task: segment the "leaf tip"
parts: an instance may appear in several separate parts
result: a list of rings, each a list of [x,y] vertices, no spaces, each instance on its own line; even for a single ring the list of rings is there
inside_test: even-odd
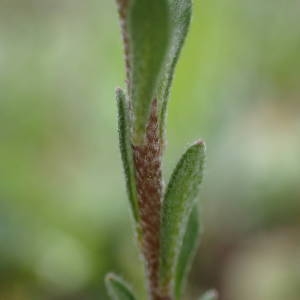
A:
[[[201,150],[199,151],[205,155],[206,151],[206,142],[205,144],[204,140],[200,139],[196,141],[191,145],[191,149],[192,148],[196,149],[194,148]]]
[[[219,294],[216,290],[212,289],[214,290],[210,290],[205,293],[200,299],[201,300],[218,300],[219,298]]]
[[[121,99],[119,98],[124,96],[124,92],[122,88],[118,87],[115,89],[115,93],[117,97],[116,96],[117,100]]]
[[[205,142],[201,139],[198,140],[193,144],[201,146],[205,146]]]
[[[113,273],[109,273],[105,276],[105,280],[109,280],[107,281],[111,280],[114,276],[114,274]]]
[[[116,279],[116,275],[115,275],[112,273],[108,273],[105,277],[105,281],[106,283],[110,283],[112,281]]]
[[[108,273],[105,277],[105,283],[109,296],[114,300],[134,300],[136,299],[131,289],[128,285],[123,279],[116,275],[112,273]]]

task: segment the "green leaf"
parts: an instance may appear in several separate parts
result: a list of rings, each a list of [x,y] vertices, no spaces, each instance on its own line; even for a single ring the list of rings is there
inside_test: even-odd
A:
[[[167,289],[170,290],[176,275],[176,268],[180,249],[188,221],[189,216],[196,202],[203,175],[205,156],[205,144],[201,141],[191,146],[184,154],[177,165],[172,175],[165,194],[162,210],[161,239],[160,268],[160,278],[161,286],[163,290]]]
[[[158,90],[158,97],[159,103],[162,103],[161,116],[161,129],[165,128],[164,127],[165,118],[167,106],[167,102],[175,68],[183,45],[188,32],[189,27],[191,19],[192,11],[192,0],[168,0],[169,7],[170,11],[170,40],[169,47],[165,63],[163,72],[162,73]]]
[[[191,214],[190,214],[188,222],[184,236],[178,259],[176,270],[175,285],[175,289],[174,293],[177,300],[181,299],[184,287],[186,283],[188,273],[190,269],[193,259],[195,255],[199,240],[200,233],[199,218],[198,214],[197,205],[193,209]]]
[[[132,149],[130,143],[130,137],[129,139],[130,131],[129,120],[128,111],[129,111],[126,97],[124,93],[121,89],[117,89],[116,94],[117,101],[118,107],[118,119],[119,141],[120,149],[126,181],[127,191],[133,214],[136,221],[138,220],[138,205],[136,188],[134,168],[133,161]]]
[[[131,0],[127,14],[127,31],[129,42],[129,63],[130,67],[129,74],[129,97],[132,102],[133,116],[133,134],[132,139],[134,144],[141,144],[144,139],[146,126],[152,101],[154,97],[161,70],[164,62],[169,40],[169,17],[168,0]]]
[[[131,290],[128,286],[122,279],[117,276],[113,274],[108,274],[105,279],[106,286],[109,294],[112,300],[134,300],[136,299],[133,294]]]
[[[216,290],[210,290],[206,292],[199,300],[217,300],[218,298],[218,294]]]

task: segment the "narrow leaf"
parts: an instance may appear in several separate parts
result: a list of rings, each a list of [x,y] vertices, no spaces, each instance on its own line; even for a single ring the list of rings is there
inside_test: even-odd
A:
[[[169,7],[170,11],[170,41],[167,56],[165,62],[164,69],[161,76],[158,92],[158,98],[160,103],[162,103],[161,118],[161,127],[163,130],[164,126],[165,116],[167,107],[167,103],[169,92],[177,62],[183,45],[188,32],[189,27],[191,19],[192,11],[192,0],[168,0]]]
[[[128,10],[127,17],[127,31],[129,42],[129,63],[130,67],[129,76],[129,97],[132,102],[133,114],[133,135],[132,139],[134,144],[141,144],[144,138],[146,125],[150,111],[151,104],[153,99],[157,84],[164,61],[166,52],[168,47],[169,31],[169,17],[168,0],[131,0]]]
[[[202,141],[196,143],[189,148],[184,154],[177,165],[171,177],[165,196],[162,209],[161,240],[160,267],[160,277],[162,289],[172,289],[173,282],[176,275],[176,268],[180,249],[188,221],[189,216],[196,202],[196,197],[199,191],[200,185],[202,181],[205,156],[205,146]]]
[[[217,300],[218,298],[218,294],[216,290],[210,290],[206,292],[199,300]]]
[[[119,141],[121,156],[123,162],[123,166],[126,180],[127,191],[133,214],[136,221],[138,220],[138,207],[136,187],[135,180],[135,176],[133,164],[133,158],[131,145],[129,143],[130,138],[129,137],[130,131],[128,111],[129,111],[127,102],[126,97],[124,93],[121,89],[117,89],[116,93],[118,108],[118,121],[119,137]]]
[[[184,287],[186,283],[187,276],[191,266],[193,258],[194,258],[198,244],[200,232],[199,220],[197,206],[195,206],[190,214],[188,222],[184,236],[178,259],[176,270],[175,285],[175,296],[177,300],[181,299]]]
[[[106,286],[109,294],[112,300],[134,300],[136,299],[133,294],[131,290],[128,286],[122,279],[117,276],[113,274],[108,274],[105,279]]]

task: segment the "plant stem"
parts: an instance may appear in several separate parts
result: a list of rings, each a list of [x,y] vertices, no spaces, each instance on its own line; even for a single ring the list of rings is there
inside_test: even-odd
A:
[[[147,127],[145,141],[142,146],[133,146],[134,163],[136,172],[136,181],[138,197],[138,202],[140,214],[140,223],[142,234],[142,250],[145,260],[145,264],[148,281],[148,286],[150,299],[155,300],[168,300],[160,296],[159,287],[159,262],[160,240],[160,217],[162,193],[163,188],[162,185],[161,159],[162,153],[162,142],[160,137],[159,124],[157,115],[157,100],[152,101],[152,108]]]

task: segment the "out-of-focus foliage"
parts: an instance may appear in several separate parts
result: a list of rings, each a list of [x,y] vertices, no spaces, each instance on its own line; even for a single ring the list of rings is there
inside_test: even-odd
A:
[[[137,262],[137,252],[133,240],[119,153],[116,120],[117,116],[113,90],[124,78],[123,65],[115,2],[106,0],[43,0],[1,0],[0,5],[0,299],[10,300],[55,299],[108,299],[103,284],[104,273],[110,269],[122,274],[143,291],[141,265]],[[249,291],[258,291],[257,299],[277,299],[293,300],[299,298],[299,241],[295,238],[300,233],[300,160],[300,36],[299,23],[300,5],[298,0],[292,0],[287,3],[282,0],[250,1],[241,0],[209,1],[195,1],[191,30],[179,63],[169,106],[167,160],[164,164],[168,174],[182,151],[182,145],[201,136],[206,140],[208,157],[204,187],[201,197],[205,199],[205,233],[193,269],[189,289],[194,298],[212,286],[220,287],[221,299],[252,299]]]

